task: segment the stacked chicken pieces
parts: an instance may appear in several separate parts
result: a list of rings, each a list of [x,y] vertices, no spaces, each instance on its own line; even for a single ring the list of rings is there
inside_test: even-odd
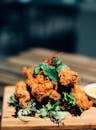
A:
[[[77,105],[81,108],[85,110],[90,108],[93,104],[93,102],[88,99],[88,98],[83,91],[81,87],[78,86],[80,79],[79,75],[68,67],[66,67],[57,72],[58,80],[58,82],[56,82],[51,79],[46,75],[44,73],[41,69],[37,75],[34,75],[34,71],[35,67],[24,67],[23,69],[23,73],[26,77],[26,79],[25,81],[21,81],[17,82],[16,87],[16,95],[19,101],[19,105],[23,108],[25,108],[27,107],[27,103],[33,98],[35,98],[37,101],[42,103],[45,98],[48,98],[56,101],[62,98],[60,91],[61,88],[63,88],[67,89],[74,95],[76,102]],[[57,57],[55,56],[54,56],[49,59],[43,62],[49,66],[54,66],[54,64],[52,62],[53,59]]]

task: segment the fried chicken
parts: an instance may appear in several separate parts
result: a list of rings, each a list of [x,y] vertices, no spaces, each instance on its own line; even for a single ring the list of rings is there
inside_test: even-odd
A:
[[[58,58],[56,59],[53,58],[57,58],[54,56],[49,59],[44,61],[43,63],[38,65],[39,66],[32,68],[34,67],[24,67],[22,70],[22,72],[26,77],[25,81],[19,81],[16,85],[16,95],[19,101],[19,104],[21,108],[23,108],[27,107],[27,104],[32,98],[41,103],[46,100],[42,100],[48,98],[48,99],[52,99],[55,101],[61,99],[62,96],[63,98],[63,93],[61,92],[65,92],[72,93],[74,96],[76,101],[76,105],[83,109],[84,110],[89,109],[93,104],[93,102],[89,100],[87,96],[86,96],[84,92],[78,85],[80,81],[80,77],[79,76],[76,72],[72,70],[68,67],[65,68],[65,64],[63,65],[61,61]],[[60,66],[62,66],[66,69],[61,70]],[[52,60],[54,59],[54,63]],[[59,65],[59,69],[57,69],[58,67]],[[55,78],[52,78],[53,77]]]
[[[57,91],[57,87],[58,89],[57,83],[53,82],[55,81],[50,81],[50,80],[46,75],[45,77],[42,71],[40,71],[38,75],[34,76],[33,75],[34,69],[30,67],[31,68],[24,67],[23,70],[23,74],[27,77],[26,81],[25,81],[27,85],[31,88],[31,92],[32,96],[36,98],[38,102],[40,102],[46,97],[47,97],[51,98],[55,100],[59,100],[61,97],[61,96]]]
[[[19,81],[16,85],[16,96],[18,97],[20,106],[24,108],[25,106],[26,108],[27,103],[31,98],[32,97],[37,98],[35,99],[39,102],[42,102],[44,98],[48,97],[54,100],[59,100],[61,98],[61,94],[58,91],[58,83],[55,82],[51,80],[46,76],[44,75],[42,71],[40,71],[35,77],[33,73],[34,72],[34,68],[28,67],[30,68],[24,67],[23,69],[23,73],[26,77],[26,81]],[[80,107],[85,110],[89,108],[93,105],[93,102],[88,100],[88,98],[80,87],[75,84],[78,84],[80,81],[80,79],[77,73],[68,68],[66,68],[66,69],[59,72],[58,71],[59,80],[60,84],[65,87],[67,87],[72,86],[71,91],[75,97],[76,101],[76,104]],[[30,89],[30,93],[27,88],[28,86]]]
[[[27,103],[30,99],[30,94],[27,89],[27,86],[24,81],[20,81],[16,84],[15,93],[16,91],[16,95],[19,100],[19,105],[23,108],[25,108],[27,105]]]
[[[80,78],[78,74],[70,69],[71,68],[67,68],[63,70],[58,73],[59,80],[60,84],[67,87],[72,86],[74,86],[74,84],[78,84],[80,82]]]
[[[93,104],[93,103],[91,100],[90,102],[87,96],[86,96],[84,92],[79,86],[75,85],[73,89],[72,87],[72,92],[75,97],[76,103],[78,106],[85,110],[90,108]]]
[[[45,76],[44,75],[41,71],[35,78],[33,77],[29,79],[26,80],[26,83],[29,87],[30,85],[32,97],[33,95],[37,100],[37,101],[41,102],[45,97],[47,97],[51,98],[55,100],[59,100],[61,97],[59,93],[57,91],[57,87],[58,89],[57,83],[54,82],[49,80],[49,78]]]
[[[29,79],[33,77],[34,69],[33,67],[23,67],[22,72],[26,77],[27,78]]]
[[[32,91],[31,92],[33,96],[37,99],[37,101],[41,102],[45,97],[47,97],[51,98],[55,100],[59,100],[61,97],[59,93],[54,89],[54,84],[50,81],[45,81],[47,80],[43,81],[43,82],[39,84],[34,84],[38,86],[33,87],[35,86],[32,85]]]

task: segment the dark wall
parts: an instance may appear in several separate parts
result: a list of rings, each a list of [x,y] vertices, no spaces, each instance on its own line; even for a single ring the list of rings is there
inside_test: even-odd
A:
[[[93,7],[90,7],[92,8],[85,10],[87,9],[82,10],[78,18],[77,22],[77,24],[78,22],[77,27],[79,38],[79,42],[78,40],[76,52],[77,53],[85,55],[96,58],[96,7],[94,10]]]
[[[77,35],[76,25],[76,21],[78,14],[78,7],[75,5],[74,4],[70,6],[55,5],[51,5],[33,4],[29,3],[25,4],[15,3],[11,3],[7,4],[2,4],[0,7],[0,52],[3,54],[14,54],[20,51],[30,47],[41,47],[53,49],[61,51],[70,52],[70,53],[75,52],[77,41],[78,36]]]

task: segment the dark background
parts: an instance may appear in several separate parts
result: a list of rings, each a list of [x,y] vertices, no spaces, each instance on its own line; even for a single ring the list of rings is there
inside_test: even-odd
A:
[[[95,7],[94,0],[90,5],[90,0],[89,2],[85,2],[80,0],[63,0],[65,1],[57,0],[32,0],[34,1],[28,0],[20,0],[14,1],[10,0],[0,1],[0,57],[3,57],[16,54],[31,47],[40,47],[47,48],[55,50],[67,52],[86,55],[94,57],[96,56],[96,46],[95,41],[96,23]]]

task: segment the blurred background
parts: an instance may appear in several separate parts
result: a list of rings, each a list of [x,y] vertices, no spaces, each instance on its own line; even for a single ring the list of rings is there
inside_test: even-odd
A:
[[[31,47],[41,47],[71,53],[86,55],[92,57],[96,57],[96,42],[95,44],[96,38],[96,0],[0,0],[0,58],[3,58],[10,55],[14,55]]]

